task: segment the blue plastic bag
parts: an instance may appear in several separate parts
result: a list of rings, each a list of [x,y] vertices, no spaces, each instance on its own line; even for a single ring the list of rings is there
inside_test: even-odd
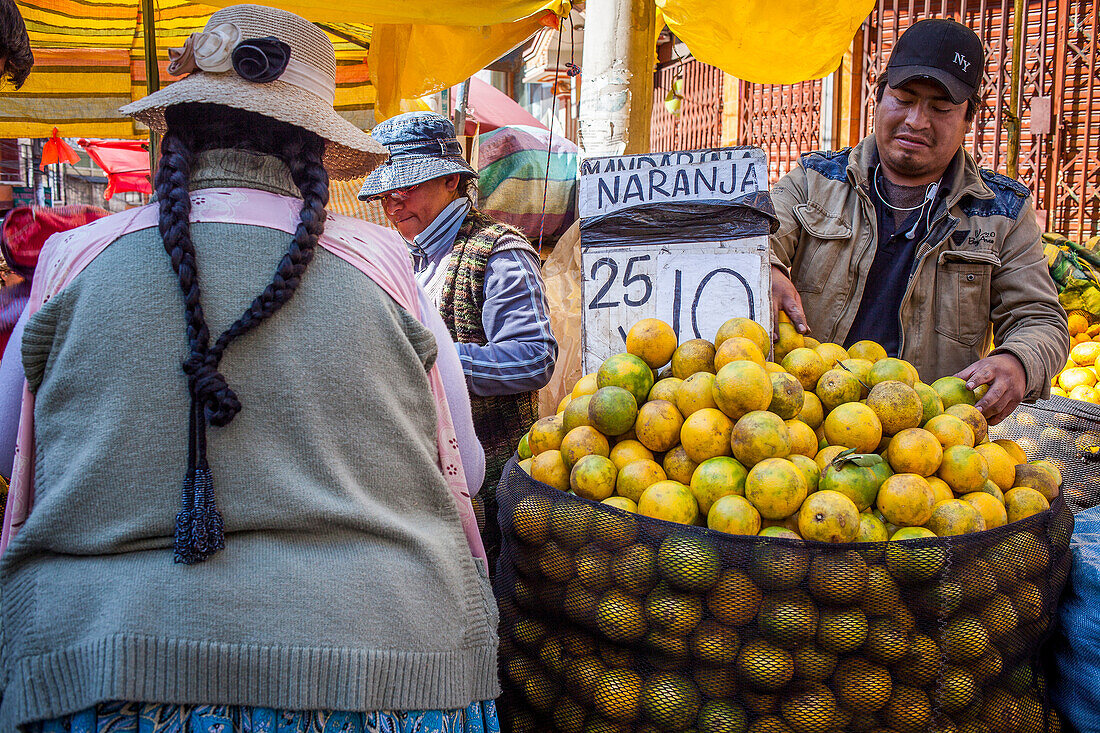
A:
[[[1058,682],[1051,691],[1057,707],[1067,721],[1079,731],[1100,731],[1100,620],[1100,506],[1076,514],[1074,533],[1071,540],[1072,570],[1060,610],[1060,621],[1064,638],[1056,652]]]

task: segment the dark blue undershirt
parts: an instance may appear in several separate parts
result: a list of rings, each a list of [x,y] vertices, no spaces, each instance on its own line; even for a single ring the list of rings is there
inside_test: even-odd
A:
[[[858,311],[844,343],[845,348],[861,340],[872,340],[880,344],[890,356],[899,356],[901,334],[899,311],[913,269],[916,250],[927,233],[927,214],[930,204],[912,212],[900,225],[895,223],[894,212],[883,203],[876,187],[872,177],[871,197],[876,210],[878,230],[878,245],[869,271]]]

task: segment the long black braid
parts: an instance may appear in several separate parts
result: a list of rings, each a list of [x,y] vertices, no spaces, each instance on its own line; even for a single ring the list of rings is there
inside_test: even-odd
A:
[[[218,368],[223,354],[232,342],[274,314],[293,297],[324,229],[328,199],[328,176],[323,167],[324,140],[312,132],[253,113],[212,105],[189,104],[169,108],[166,113],[168,128],[162,143],[162,155],[156,179],[156,190],[159,202],[159,230],[184,296],[188,355],[183,364],[192,399],[191,434],[188,472],[183,485],[182,507],[176,523],[175,560],[189,564],[201,561],[225,546],[222,521],[214,502],[212,481],[205,456],[205,423],[226,426],[242,408],[239,400]],[[272,281],[235,322],[210,345],[210,331],[203,312],[196,252],[191,238],[189,184],[191,168],[198,151],[233,147],[275,155],[287,164],[304,200],[294,237],[276,269]]]

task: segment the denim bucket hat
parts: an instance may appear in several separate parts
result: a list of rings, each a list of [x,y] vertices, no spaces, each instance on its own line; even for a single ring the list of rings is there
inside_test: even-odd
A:
[[[465,160],[452,123],[444,116],[431,112],[412,112],[399,115],[384,121],[371,130],[372,138],[389,150],[390,158],[370,173],[358,195],[363,200],[385,192],[418,184],[436,178],[457,173],[477,177],[476,173]]]

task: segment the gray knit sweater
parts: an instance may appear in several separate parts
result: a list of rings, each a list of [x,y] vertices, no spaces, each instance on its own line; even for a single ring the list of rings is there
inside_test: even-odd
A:
[[[431,334],[354,267],[319,247],[296,295],[281,311],[230,346],[220,367],[244,406],[229,427],[208,429],[209,458],[226,530],[226,550],[193,567],[173,563],[173,525],[187,461],[188,396],[180,364],[186,353],[182,293],[155,228],[118,239],[28,322],[23,343],[24,365],[36,398],[36,505],[29,519],[0,560],[2,622],[0,730],[76,711],[103,700],[251,705],[291,709],[361,710],[454,708],[497,696],[495,604],[488,584],[472,561],[461,525],[436,463],[435,412],[426,373],[437,351]],[[290,235],[254,226],[200,224],[193,226],[207,321],[220,334],[268,283]],[[209,156],[193,175],[193,186],[236,185],[294,194],[285,166],[258,155]]]

